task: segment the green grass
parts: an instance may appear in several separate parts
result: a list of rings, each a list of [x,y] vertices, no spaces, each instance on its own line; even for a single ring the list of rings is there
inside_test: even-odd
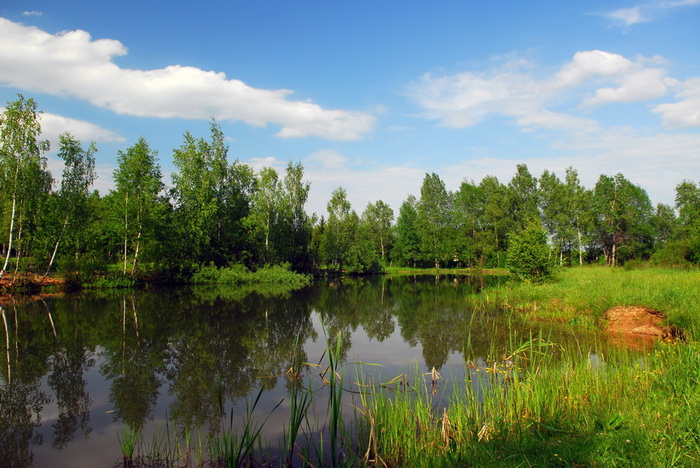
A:
[[[700,424],[696,419],[700,406],[700,373],[698,366],[700,351],[696,345],[661,345],[653,354],[642,356],[622,351],[614,355],[553,360],[553,348],[536,339],[525,343],[507,360],[491,361],[489,367],[472,369],[464,382],[452,382],[451,395],[443,402],[441,394],[434,395],[425,377],[404,388],[388,390],[375,385],[363,395],[364,443],[374,448],[373,457],[389,466],[689,466],[700,463]]]
[[[502,287],[488,290],[474,300],[500,303],[526,318],[551,320],[598,329],[605,311],[615,306],[635,305],[648,307],[663,312],[668,325],[675,325],[683,329],[692,336],[700,336],[700,270],[680,270],[653,268],[638,270],[628,270],[604,267],[584,267],[559,270],[554,281],[540,285],[512,282]]]
[[[389,276],[402,276],[425,275],[509,275],[508,271],[504,269],[492,269],[470,268],[452,269],[454,268],[443,268],[439,269],[433,268],[422,268],[400,267],[385,267],[385,274]]]

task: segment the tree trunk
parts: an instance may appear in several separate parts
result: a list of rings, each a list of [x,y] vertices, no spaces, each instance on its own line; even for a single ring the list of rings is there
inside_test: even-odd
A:
[[[582,235],[580,229],[578,225],[578,216],[577,219],[577,234],[578,238],[579,254],[579,263],[581,267],[583,264],[582,242]]]
[[[60,234],[54,247],[53,252],[48,265],[47,269],[45,273],[39,282],[39,284],[42,284],[49,272],[55,259],[56,253],[65,231],[65,229],[68,223],[69,218],[67,215],[64,221],[63,226]]]
[[[0,278],[1,280],[7,268],[12,249],[13,236],[15,215],[16,207],[16,193],[13,193],[12,202],[11,216],[9,232],[9,237],[8,244],[5,261],[3,267],[1,272],[0,270]]]
[[[7,370],[7,384],[10,385],[11,383],[11,376],[10,353],[10,348],[9,331],[5,311],[0,305],[0,311],[4,324],[6,340],[6,348]]]
[[[21,249],[22,229],[23,225],[22,218],[23,211],[22,207],[23,203],[20,201],[19,217],[18,224],[19,224],[19,228],[17,241],[18,247],[17,251],[15,268],[11,285],[15,285],[14,284],[17,278],[19,266],[21,255]]]
[[[125,203],[124,226],[124,231],[123,254],[123,274],[126,274],[127,270],[127,258],[128,236],[128,192],[125,196]]]
[[[131,275],[133,276],[136,270],[139,252],[140,250],[140,241],[142,233],[142,217],[141,208],[139,205],[137,220],[138,228],[138,232],[136,240],[136,245],[134,258]]]

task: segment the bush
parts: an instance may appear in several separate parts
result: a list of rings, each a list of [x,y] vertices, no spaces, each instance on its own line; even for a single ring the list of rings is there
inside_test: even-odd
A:
[[[552,266],[550,260],[550,253],[546,235],[541,226],[536,224],[532,224],[519,234],[510,234],[509,241],[507,267],[513,276],[522,281],[539,282],[543,282],[552,276]]]

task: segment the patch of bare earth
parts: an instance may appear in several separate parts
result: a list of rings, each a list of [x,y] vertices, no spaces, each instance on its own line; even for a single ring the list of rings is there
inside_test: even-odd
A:
[[[605,330],[612,335],[614,342],[634,347],[646,344],[650,344],[654,341],[660,339],[683,339],[683,332],[674,327],[663,326],[664,316],[662,312],[650,308],[639,306],[616,306],[605,312],[606,326]]]

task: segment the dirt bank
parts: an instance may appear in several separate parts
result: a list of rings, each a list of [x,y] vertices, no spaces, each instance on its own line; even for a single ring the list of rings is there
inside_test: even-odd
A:
[[[617,306],[606,311],[605,316],[606,323],[605,330],[612,335],[615,341],[631,345],[641,343],[649,344],[656,340],[663,339],[684,339],[684,334],[681,330],[673,326],[664,326],[664,314],[660,311],[641,306]]]

